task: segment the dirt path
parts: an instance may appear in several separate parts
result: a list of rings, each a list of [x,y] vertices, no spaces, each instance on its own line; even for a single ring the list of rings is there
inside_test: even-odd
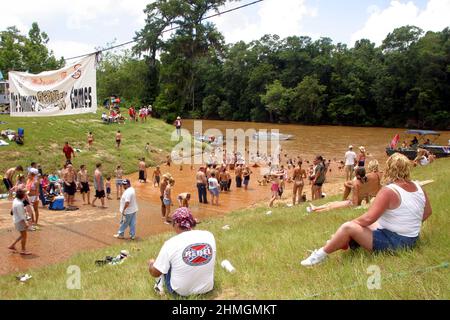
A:
[[[0,202],[0,256],[0,274],[15,273],[64,261],[79,252],[98,249],[123,242],[111,236],[117,232],[120,218],[118,214],[119,201],[115,200],[107,201],[107,209],[93,208],[89,206],[83,206],[78,194],[76,203],[81,209],[77,211],[51,211],[44,209],[40,209],[40,222],[41,226],[38,231],[29,233],[28,248],[34,255],[26,257],[10,253],[7,247],[18,235],[13,226],[9,212],[12,203],[4,200]],[[209,217],[220,216],[235,210],[251,206],[262,201],[268,201],[270,194],[270,186],[258,186],[259,170],[255,167],[249,190],[236,189],[233,184],[231,192],[221,194],[219,207],[198,203],[197,193],[194,181],[195,170],[188,166],[184,166],[182,171],[176,166],[162,168],[163,173],[170,172],[176,180],[172,199],[176,201],[176,195],[182,192],[192,192],[191,208],[196,218],[201,220]],[[150,183],[144,184],[137,183],[137,173],[130,176],[138,196],[139,210],[137,225],[137,242],[162,232],[169,232],[173,229],[161,221],[159,190]],[[334,173],[328,176],[329,183],[325,185],[325,192],[330,195],[339,193],[342,185],[342,179],[335,163]],[[290,197],[291,185],[288,185],[285,200]],[[308,199],[310,199],[309,185],[306,189]],[[152,169],[148,169],[151,177]],[[113,196],[115,190],[113,185]]]

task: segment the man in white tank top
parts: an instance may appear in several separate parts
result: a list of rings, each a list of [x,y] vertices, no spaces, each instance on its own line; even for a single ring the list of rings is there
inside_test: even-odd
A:
[[[352,221],[344,223],[325,246],[315,251],[306,259],[300,263],[304,266],[312,266],[325,260],[328,255],[336,251],[360,246],[369,251],[392,251],[411,248],[415,245],[420,233],[422,223],[427,220],[432,213],[431,205],[426,194],[418,184],[411,181],[410,176],[411,162],[403,155],[396,153],[389,158],[386,164],[385,180],[390,182],[387,187],[382,188],[377,195],[373,204],[367,213]]]

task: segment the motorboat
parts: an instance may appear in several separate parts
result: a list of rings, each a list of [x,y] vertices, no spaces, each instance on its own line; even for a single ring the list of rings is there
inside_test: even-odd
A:
[[[386,148],[386,152],[388,156],[389,156],[395,153],[399,153],[403,154],[411,160],[413,160],[417,157],[418,149],[425,149],[438,158],[441,158],[450,156],[450,145],[444,146],[434,144],[441,134],[437,131],[425,130],[409,130],[405,132],[408,135],[414,135],[414,138],[411,142],[409,146],[404,146],[397,148],[399,137],[398,139],[394,138],[390,145]]]
[[[258,140],[277,140],[284,141],[289,140],[293,138],[293,135],[285,134],[274,132],[273,132],[260,131],[254,134],[253,135],[253,139]]]

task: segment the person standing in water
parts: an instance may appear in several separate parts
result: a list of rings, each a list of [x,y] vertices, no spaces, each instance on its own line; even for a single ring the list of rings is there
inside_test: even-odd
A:
[[[180,136],[181,136],[181,130],[182,124],[181,117],[178,116],[174,123],[175,127],[176,127],[177,135]]]
[[[144,183],[148,182],[147,181],[147,170],[145,160],[145,158],[141,158],[138,165],[139,175],[139,182]]]

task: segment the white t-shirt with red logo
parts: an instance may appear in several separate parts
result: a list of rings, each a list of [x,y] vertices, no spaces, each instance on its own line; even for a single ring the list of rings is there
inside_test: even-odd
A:
[[[193,230],[184,232],[173,237],[165,242],[153,266],[162,273],[166,275],[170,272],[170,282],[172,289],[180,295],[185,296],[207,293],[213,289],[214,285],[214,271],[216,255],[216,243],[213,234],[208,231]]]

